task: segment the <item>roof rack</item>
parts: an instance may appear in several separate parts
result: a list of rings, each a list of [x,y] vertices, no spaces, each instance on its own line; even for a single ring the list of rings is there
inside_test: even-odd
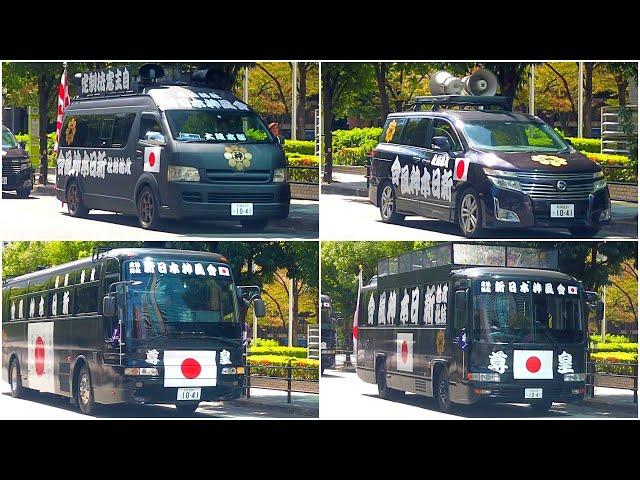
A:
[[[503,96],[483,96],[461,95],[439,95],[435,96],[418,96],[412,104],[413,111],[419,111],[422,105],[432,105],[432,111],[438,111],[441,107],[460,106],[472,106],[476,107],[495,106],[500,107],[501,110],[508,111],[512,111],[512,98]]]

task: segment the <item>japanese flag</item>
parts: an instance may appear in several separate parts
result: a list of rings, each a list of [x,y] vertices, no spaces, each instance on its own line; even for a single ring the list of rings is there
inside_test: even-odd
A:
[[[54,322],[40,322],[28,324],[28,387],[39,391],[55,393],[54,358],[53,338]]]
[[[578,291],[577,286],[568,286],[568,290],[567,288],[568,294],[574,295],[577,295]]]
[[[468,159],[464,158],[456,158],[454,169],[454,181],[467,181],[467,176],[469,164]]]
[[[164,387],[187,387],[216,386],[217,374],[216,351],[164,351]]]
[[[529,350],[514,350],[514,367],[513,371],[514,379],[553,379],[553,351]]]
[[[145,147],[144,156],[144,171],[151,172],[160,172],[160,161],[161,151],[162,147],[157,146],[155,147]]]
[[[413,372],[413,333],[398,333],[396,342],[397,346],[396,361],[397,359],[397,370],[402,371]]]

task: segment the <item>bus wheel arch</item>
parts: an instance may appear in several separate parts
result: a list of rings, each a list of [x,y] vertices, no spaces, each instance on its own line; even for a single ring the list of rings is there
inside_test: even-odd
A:
[[[8,367],[8,378],[10,386],[11,396],[14,398],[20,398],[23,393],[23,389],[21,375],[20,365],[19,360],[17,354],[13,353],[10,356]],[[13,378],[14,372],[14,368],[17,376],[15,382]]]
[[[82,199],[83,193],[83,189],[76,177],[67,180],[65,187],[65,198],[69,214],[73,217],[78,217],[83,218],[88,214],[89,210],[85,205]]]
[[[82,365],[89,365],[85,357],[81,355],[76,360],[73,366],[71,378],[71,403],[76,404],[78,400],[76,396],[77,390],[77,385],[78,379],[81,369]]]
[[[88,362],[84,359],[78,359],[74,371],[74,385],[73,394],[82,414],[90,415],[94,412],[95,406],[95,399],[92,378]]]
[[[452,411],[452,404],[450,394],[449,374],[447,365],[443,362],[438,362],[434,365],[432,377],[433,395],[437,409],[444,413]]]

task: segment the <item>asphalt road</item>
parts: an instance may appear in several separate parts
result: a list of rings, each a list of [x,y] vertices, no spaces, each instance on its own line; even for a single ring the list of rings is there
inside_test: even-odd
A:
[[[386,224],[381,221],[378,208],[369,203],[367,198],[362,197],[331,194],[323,194],[321,198],[320,226],[323,239],[340,240],[450,240],[463,238],[456,224],[415,216],[406,218],[403,225]],[[549,239],[560,240],[573,238],[567,229],[516,229],[512,230],[489,230],[486,238],[507,239]],[[598,233],[597,238],[630,238],[613,231],[609,228],[605,227]]]
[[[273,238],[318,238],[318,225],[319,203],[305,200],[292,200],[288,219],[270,222],[264,231],[245,231],[238,222],[228,221],[170,221],[165,224],[165,231],[148,231],[140,228],[136,217],[109,212],[92,210],[87,219],[72,218],[68,215],[65,207],[53,196],[32,196],[27,199],[18,199],[13,192],[3,192],[1,206],[3,230],[2,240],[42,240],[44,235],[47,240],[165,240],[188,237],[192,238],[250,238],[254,239]]]
[[[462,406],[455,408],[452,414],[444,414],[436,410],[433,399],[408,393],[401,401],[389,401],[378,398],[377,385],[366,383],[359,379],[355,373],[333,370],[325,370],[320,383],[321,394],[320,415],[321,419],[444,419],[467,418],[539,418],[527,405],[509,404]],[[637,418],[633,413],[620,409],[612,409],[583,402],[579,404],[554,404],[551,410],[541,416],[549,418]]]

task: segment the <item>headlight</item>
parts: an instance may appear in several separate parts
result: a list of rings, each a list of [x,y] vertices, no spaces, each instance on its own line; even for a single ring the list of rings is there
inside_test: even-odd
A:
[[[496,170],[488,168],[483,168],[484,173],[489,176],[496,176],[500,177],[517,178],[517,172],[498,170]]]
[[[127,367],[124,371],[124,375],[137,376],[145,375],[146,376],[158,376],[158,369],[154,367],[144,367],[140,368],[136,367]]]
[[[274,171],[273,178],[273,182],[282,183],[286,182],[287,180],[287,173],[288,169],[286,168],[275,168]]]
[[[494,382],[500,382],[500,374],[496,373],[473,373],[469,372],[471,373],[467,373],[467,380],[473,381]]]
[[[607,183],[605,179],[603,178],[596,180],[593,185],[593,192],[596,192],[606,187],[607,185]]]
[[[29,159],[27,159],[20,163],[20,169],[21,171],[28,170],[31,168],[31,163]]]
[[[508,171],[495,170],[487,168],[482,169],[493,184],[499,188],[515,190],[516,191],[522,191],[522,189],[519,181],[512,178],[517,178],[517,173]]]
[[[182,166],[168,165],[168,181],[181,181],[196,182],[200,181],[200,177],[199,173],[197,169],[193,167],[186,167]]]
[[[586,378],[586,374],[584,373],[566,373],[568,374],[564,374],[564,381],[567,382],[584,382]]]

